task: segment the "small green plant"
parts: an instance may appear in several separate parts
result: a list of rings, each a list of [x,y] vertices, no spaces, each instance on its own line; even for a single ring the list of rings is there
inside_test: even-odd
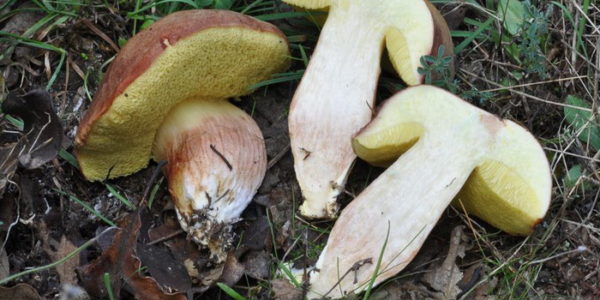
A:
[[[494,97],[494,93],[490,92],[485,92],[479,91],[475,89],[470,89],[472,90],[463,91],[460,95],[461,98],[467,100],[476,101],[482,104],[488,101]]]
[[[592,112],[591,106],[584,100],[573,95],[568,95],[565,101],[569,106],[564,106],[564,113],[565,119],[570,125],[572,133],[583,142],[586,143],[595,150],[600,150],[600,128],[596,119]]]
[[[549,36],[548,25],[548,20],[553,12],[553,6],[550,6],[544,13],[529,1],[511,0],[499,0],[497,11],[503,25],[504,31],[500,33],[496,32],[492,32],[495,42],[502,44],[505,50],[517,64],[521,67],[524,74],[534,74],[543,79],[548,77],[546,66],[546,58],[544,48]]]
[[[452,77],[452,71],[453,56],[444,56],[445,50],[446,50],[444,45],[440,45],[438,49],[437,56],[427,55],[421,57],[420,62],[423,67],[419,67],[418,70],[419,74],[423,75],[425,80],[425,84],[434,85],[448,90],[453,93],[457,93],[458,89],[456,82]]]
[[[519,47],[520,58],[527,73],[535,73],[543,79],[548,77],[546,69],[546,57],[542,50],[542,46],[548,34],[548,25],[547,21],[552,11],[552,6],[544,13],[543,13],[535,7],[528,4],[527,8],[531,17],[523,23],[521,34],[517,39],[517,44]]]

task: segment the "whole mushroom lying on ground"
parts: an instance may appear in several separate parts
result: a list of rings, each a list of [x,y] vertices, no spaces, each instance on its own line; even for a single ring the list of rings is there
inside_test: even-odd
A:
[[[273,73],[284,70],[289,65],[289,51],[286,37],[275,26],[238,13],[214,10],[192,10],[174,13],[162,19],[130,39],[109,68],[89,110],[81,122],[76,139],[76,155],[84,175],[88,180],[102,180],[130,174],[146,166],[150,158],[168,161],[165,170],[169,180],[169,189],[173,198],[181,225],[195,241],[209,248],[217,261],[222,261],[231,242],[230,224],[236,221],[259,187],[266,169],[266,153],[262,134],[250,116],[225,99],[248,94],[251,86],[268,78]]]
[[[371,161],[385,161],[393,157],[388,153],[406,152],[344,209],[334,226],[310,278],[309,299],[325,296],[337,298],[364,290],[374,274],[378,260],[382,260],[374,283],[377,284],[401,271],[414,257],[446,207],[458,195],[459,200],[468,201],[479,209],[489,222],[511,233],[528,234],[543,218],[549,206],[551,191],[551,175],[547,159],[540,145],[528,131],[513,122],[499,119],[495,116],[471,105],[448,92],[435,87],[423,85],[406,89],[385,102],[375,118],[353,139],[356,151]],[[342,277],[348,270],[353,270],[348,276]]]
[[[293,98],[289,115],[289,126],[292,152],[294,157],[294,167],[304,200],[300,210],[302,215],[312,218],[334,218],[338,211],[337,197],[343,189],[350,170],[356,157],[351,148],[351,137],[371,120],[377,83],[380,72],[380,60],[385,43],[391,61],[401,78],[409,85],[420,84],[424,78],[417,70],[422,56],[437,53],[438,47],[443,44],[449,51],[453,48],[447,25],[437,10],[425,0],[385,0],[381,1],[365,0],[358,1],[338,0],[283,0],[288,3],[308,9],[320,9],[329,7],[329,14],[307,68]]]

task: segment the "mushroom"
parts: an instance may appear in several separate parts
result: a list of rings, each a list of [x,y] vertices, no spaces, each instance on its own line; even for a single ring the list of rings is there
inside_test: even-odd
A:
[[[350,1],[346,0],[283,0],[289,4],[310,9],[323,9],[329,6],[329,14],[307,69],[293,98],[289,115],[289,129],[296,176],[305,201],[300,208],[301,215],[311,218],[332,218],[337,215],[338,207],[336,199],[343,189],[350,170],[356,157],[352,150],[350,138],[371,120],[384,41],[393,65],[405,83],[412,85],[422,83],[423,77],[418,71],[421,56],[437,53],[439,45],[445,44],[446,54],[451,54],[453,47],[447,25],[437,10],[425,0]]]
[[[542,148],[530,133],[514,122],[499,119],[493,115],[475,107],[442,89],[425,85],[408,88],[386,101],[377,115],[353,140],[357,153],[385,153],[387,146],[407,151],[389,167],[343,210],[332,230],[327,243],[316,264],[315,271],[310,277],[311,289],[308,298],[326,296],[337,298],[364,290],[373,276],[379,259],[380,264],[373,284],[377,284],[401,271],[415,256],[438,219],[455,196],[465,196],[481,202],[478,206],[488,205],[487,210],[495,212],[498,224],[507,224],[516,233],[529,233],[543,218],[548,208],[551,194],[551,179],[549,165]],[[350,275],[340,278],[348,270],[352,271]],[[410,134],[415,128],[418,134]]]
[[[83,175],[90,180],[101,180],[130,174],[146,166],[150,158],[167,161],[166,171],[169,181],[169,188],[182,226],[196,242],[209,248],[217,261],[221,261],[231,242],[230,224],[236,221],[259,187],[266,169],[266,155],[264,141],[259,129],[250,116],[225,99],[248,94],[251,86],[286,68],[290,62],[287,39],[275,26],[235,12],[212,10],[190,10],[177,12],[165,17],[130,39],[115,59],[106,73],[92,104],[81,122],[76,139],[76,153]]]

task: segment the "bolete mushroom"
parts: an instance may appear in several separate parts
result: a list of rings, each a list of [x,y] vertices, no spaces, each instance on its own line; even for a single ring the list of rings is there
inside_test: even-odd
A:
[[[289,63],[289,51],[286,37],[275,26],[235,12],[214,10],[189,10],[170,14],[131,38],[112,63],[105,75],[92,104],[81,122],[76,139],[76,155],[83,174],[88,180],[101,180],[130,174],[146,166],[151,156],[158,160],[167,160],[166,172],[169,178],[169,186],[182,227],[199,243],[209,247],[220,261],[229,242],[229,226],[239,215],[252,198],[261,182],[266,168],[266,153],[263,139],[259,129],[250,116],[230,103],[225,99],[248,94],[251,86],[286,68]]]
[[[377,115],[354,139],[355,148],[362,147],[364,151],[375,153],[371,146],[383,150],[389,140],[392,147],[406,149],[405,153],[386,170],[343,210],[332,230],[325,248],[321,254],[310,279],[311,287],[309,297],[327,296],[337,298],[353,292],[357,293],[364,289],[373,276],[377,260],[382,260],[375,280],[377,284],[401,271],[414,257],[446,207],[461,190],[495,212],[499,224],[510,224],[515,233],[528,233],[543,218],[548,208],[551,194],[551,178],[548,162],[542,148],[530,133],[514,122],[499,119],[495,116],[471,105],[446,91],[435,87],[422,85],[408,88],[386,101]],[[353,270],[347,277],[340,278],[347,270]],[[409,134],[416,128],[418,135]],[[526,222],[515,222],[516,218]]]
[[[380,60],[385,42],[392,65],[408,85],[420,84],[424,78],[418,71],[421,56],[436,54],[439,46],[445,44],[446,54],[450,55],[453,48],[447,25],[437,10],[425,0],[386,0],[382,1],[364,0],[359,1],[337,0],[283,0],[293,5],[310,9],[321,9],[329,7],[329,14],[307,68],[293,98],[289,115],[289,129],[296,176],[303,194],[304,202],[300,208],[301,215],[312,218],[332,218],[337,215],[338,205],[335,199],[343,189],[349,172],[356,157],[352,150],[350,138],[371,120],[376,86],[380,71]]]

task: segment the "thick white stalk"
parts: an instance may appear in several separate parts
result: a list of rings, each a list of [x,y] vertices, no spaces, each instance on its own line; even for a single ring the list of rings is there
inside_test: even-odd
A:
[[[493,143],[492,134],[468,127],[473,122],[465,122],[460,126],[453,126],[449,129],[438,128],[433,132],[426,133],[408,152],[403,155],[352,202],[345,208],[330,234],[328,242],[316,265],[316,272],[310,277],[311,287],[308,298],[318,298],[327,293],[328,297],[338,298],[348,293],[357,293],[364,289],[374,274],[377,261],[389,231],[390,238],[385,246],[376,284],[394,275],[404,268],[416,254],[442,213],[461,188],[474,168],[481,162]],[[371,261],[351,271],[344,277],[340,278],[355,265],[366,260]]]
[[[172,109],[158,130],[153,151],[157,160],[168,160],[165,170],[169,181],[169,190],[173,199],[181,226],[198,243],[209,248],[213,257],[219,262],[225,259],[228,251],[235,245],[231,225],[236,222],[260,186],[266,170],[266,154],[263,137],[260,130],[252,118],[240,109],[223,99],[213,99],[193,98],[182,102]]]
[[[292,101],[289,118],[289,124],[292,152],[294,156],[296,174],[305,200],[300,209],[304,216],[315,218],[330,218],[335,216],[338,210],[336,199],[343,188],[351,167],[356,157],[351,146],[351,137],[371,120],[377,79],[380,73],[380,60],[384,35],[383,23],[379,22],[359,5],[350,6],[331,10],[307,69]]]

